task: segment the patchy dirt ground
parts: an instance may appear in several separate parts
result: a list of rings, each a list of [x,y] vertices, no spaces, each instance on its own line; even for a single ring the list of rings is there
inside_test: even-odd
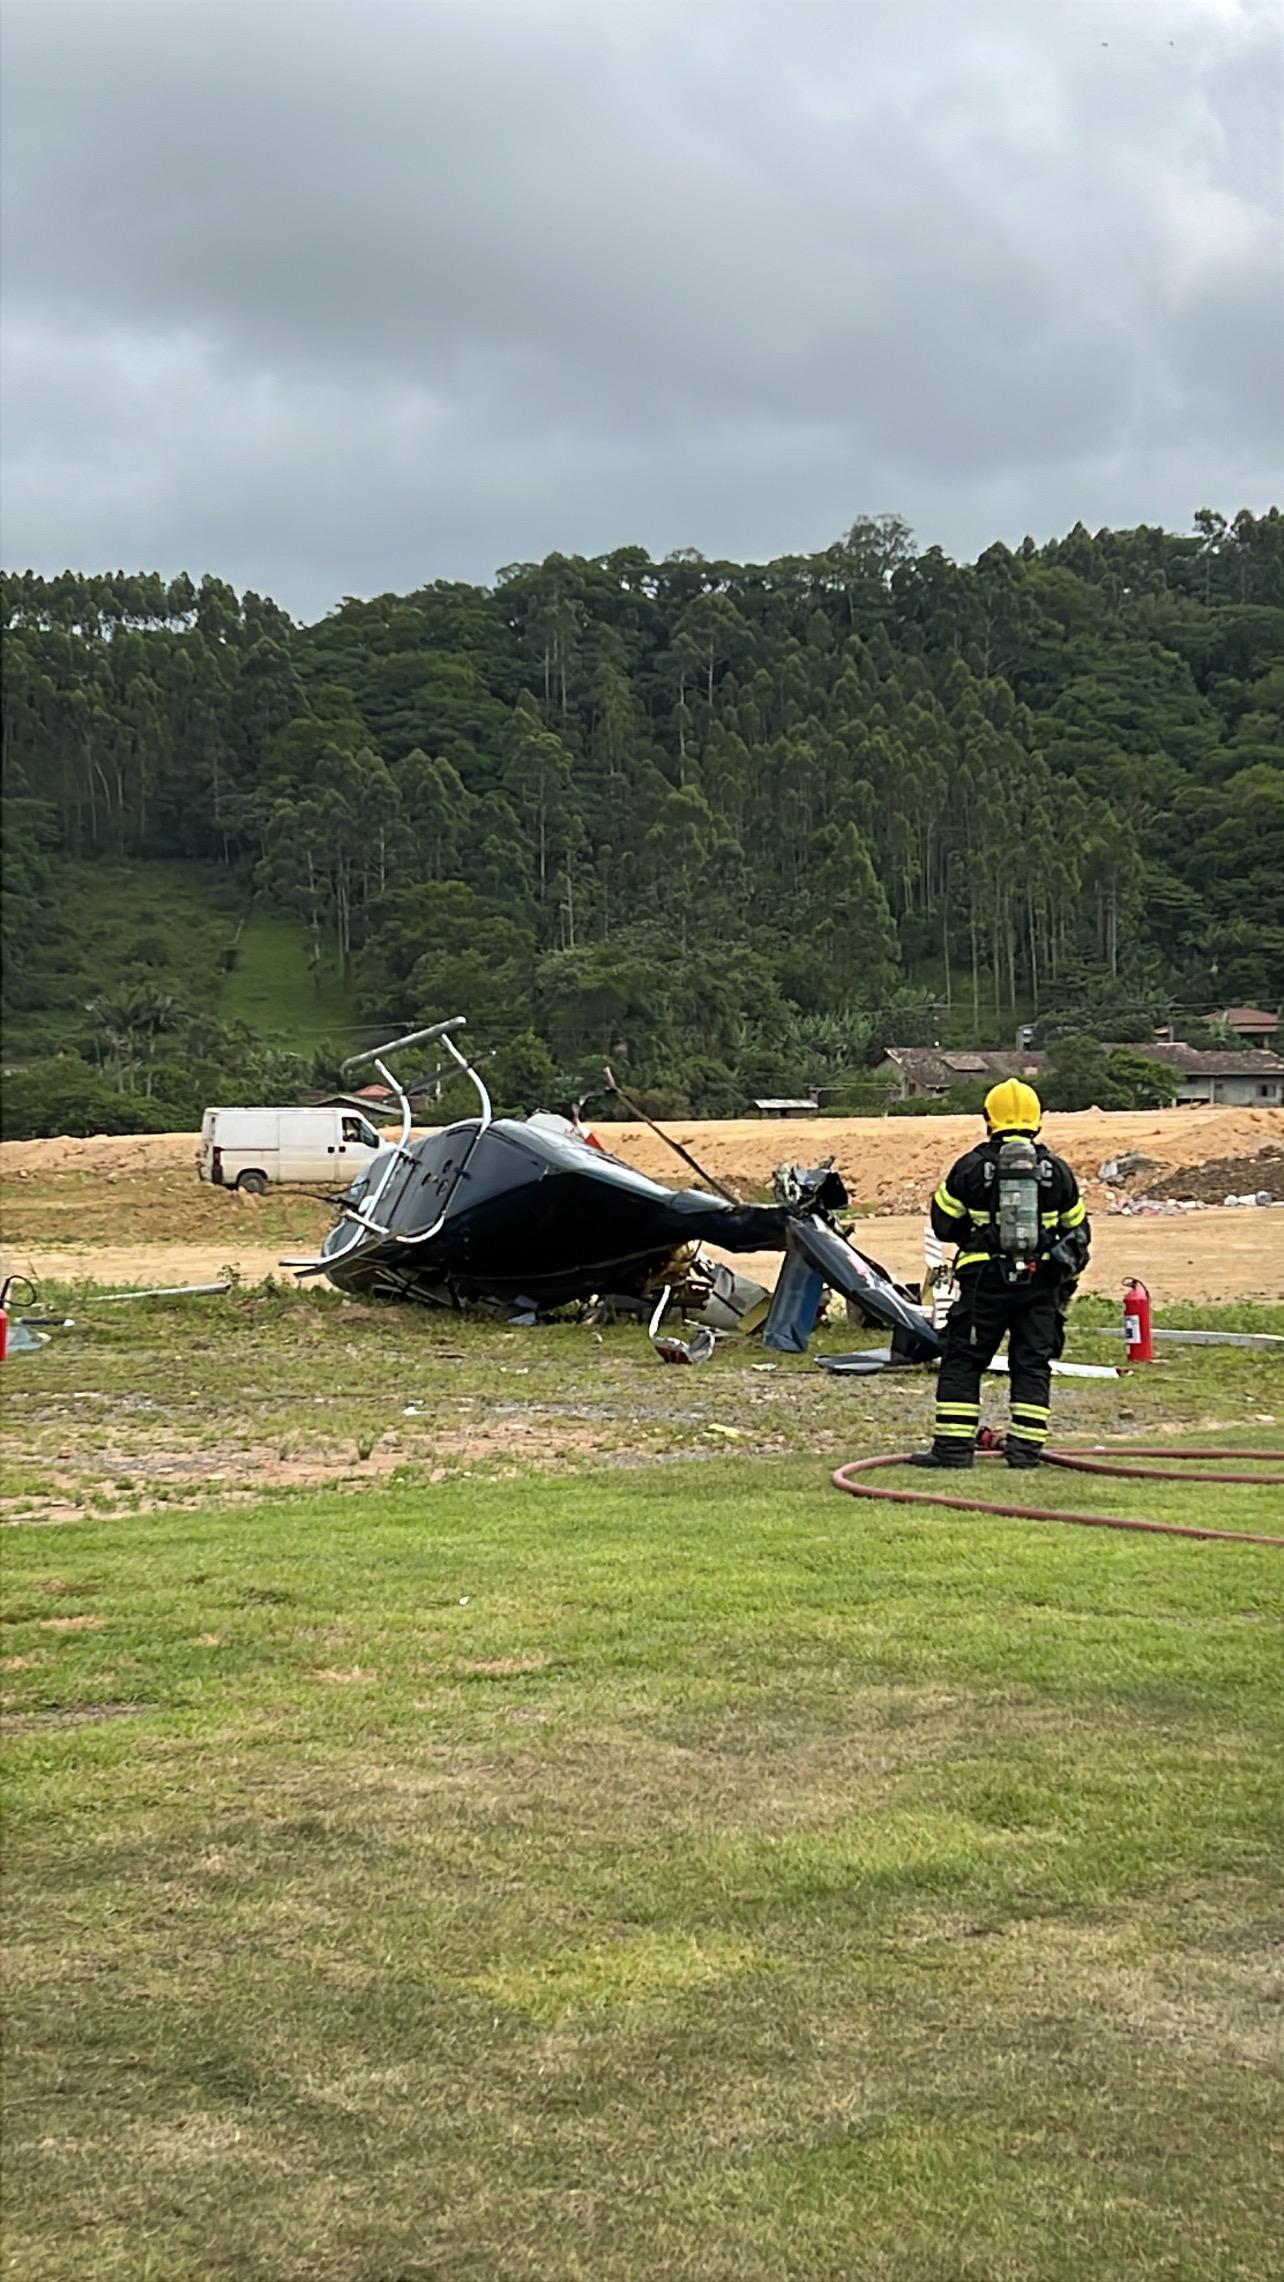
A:
[[[269,1493],[327,1486],[357,1493],[395,1476],[430,1488],[461,1473],[508,1476],[523,1469],[706,1458],[743,1444],[780,1455],[812,1441],[827,1449],[867,1407],[863,1394],[838,1396],[810,1358],[766,1359],[755,1349],[720,1350],[713,1364],[698,1372],[664,1369],[638,1330],[563,1326],[532,1332],[458,1322],[422,1310],[372,1308],[328,1294],[260,1293],[111,1310],[88,1299],[70,1329],[12,1369],[7,1387],[1,1519],[32,1526],[201,1499],[234,1504]],[[891,1416],[920,1409],[923,1389],[897,1386]]]
[[[1117,1293],[1125,1276],[1140,1276],[1158,1303],[1284,1299],[1284,1205],[1267,1208],[1219,1209],[1177,1218],[1111,1218],[1100,1214],[1094,1222],[1094,1253],[1083,1287],[1092,1292]],[[106,1286],[166,1286],[217,1281],[229,1267],[249,1286],[271,1276],[288,1283],[294,1280],[280,1265],[283,1247],[257,1241],[252,1216],[240,1220],[217,1245],[117,1244],[87,1247],[12,1244],[7,1252],[8,1267],[41,1281],[92,1282]],[[874,1218],[855,1232],[863,1247],[900,1279],[917,1280],[923,1267],[923,1217],[916,1214]],[[771,1289],[781,1264],[777,1254],[741,1256],[733,1264]]]
[[[1205,1303],[1284,1299],[1284,1205],[1268,1208],[1224,1209],[1174,1218],[1111,1218],[1099,1215],[1093,1222],[1093,1254],[1082,1288],[1088,1292],[1117,1295],[1126,1276],[1136,1276],[1146,1283],[1156,1304],[1179,1302]],[[856,1241],[900,1280],[918,1280],[923,1270],[923,1218],[916,1215],[881,1218],[856,1227]],[[739,1261],[742,1270],[773,1287],[779,1261],[771,1254]]]
[[[816,1355],[768,1357],[755,1342],[727,1341],[702,1370],[665,1369],[638,1328],[566,1325],[527,1331],[460,1321],[413,1308],[374,1308],[324,1292],[281,1290],[108,1308],[89,1291],[45,1347],[7,1365],[0,1521],[29,1528],[200,1502],[222,1505],[327,1487],[360,1496],[393,1479],[431,1496],[435,1485],[464,1475],[512,1477],[525,1471],[688,1464],[737,1450],[769,1455],[808,1454],[820,1466],[871,1448],[907,1447],[926,1430],[934,1390],[931,1372],[907,1372],[882,1380],[832,1380],[816,1367]],[[1175,1350],[1153,1367],[1100,1381],[1057,1380],[1055,1402],[1059,1434],[1138,1437],[1230,1422],[1274,1425],[1281,1409],[1281,1365],[1271,1353]],[[1120,1364],[1122,1348],[1099,1328],[1100,1303],[1071,1322],[1073,1360]],[[1003,1424],[1006,1382],[986,1382],[986,1423]],[[830,1350],[852,1345],[853,1333],[843,1323],[819,1335]]]

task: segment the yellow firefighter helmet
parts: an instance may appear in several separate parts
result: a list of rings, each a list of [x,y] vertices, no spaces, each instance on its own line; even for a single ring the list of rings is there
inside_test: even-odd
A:
[[[1016,1132],[1034,1135],[1039,1129],[1042,1121],[1042,1111],[1039,1097],[1032,1087],[1018,1079],[1012,1078],[995,1085],[985,1097],[984,1112],[988,1128],[992,1134]]]

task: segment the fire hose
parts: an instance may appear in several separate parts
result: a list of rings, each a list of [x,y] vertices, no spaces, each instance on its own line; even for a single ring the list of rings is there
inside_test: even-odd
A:
[[[1272,1535],[1121,1516],[978,1500],[973,1496],[889,1488],[852,1478],[909,1463],[909,1452],[848,1461],[831,1476],[834,1487],[858,1497],[980,1513],[984,1515],[1209,1540],[1267,1545],[1284,1551],[1284,1536]],[[1284,1450],[1236,1450],[1203,1448],[1174,1451],[1159,1446],[1116,1446],[1112,1454],[1044,1450],[1041,1463],[1075,1472],[1139,1480],[1284,1486],[1284,1472],[1261,1474],[1234,1471],[1186,1472],[1186,1461],[1234,1461],[1255,1465],[1284,1463]],[[995,1461],[1003,1455],[1002,1439],[995,1437],[977,1447],[977,1456]],[[1125,1465],[1113,1462],[1115,1457],[1171,1461],[1166,1467]]]

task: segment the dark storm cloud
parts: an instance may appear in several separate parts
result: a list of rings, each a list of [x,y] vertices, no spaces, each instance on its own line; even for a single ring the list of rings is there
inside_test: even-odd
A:
[[[823,543],[861,511],[894,508],[955,552],[1085,521],[1187,520],[1197,504],[1262,505],[1277,487],[1281,329],[1278,189],[1279,13],[1263,0],[948,0],[852,0],[687,0],[398,0],[10,0],[6,11],[4,555],[12,562],[211,567],[313,613],[341,594],[491,572],[511,558],[627,542],[754,554]]]

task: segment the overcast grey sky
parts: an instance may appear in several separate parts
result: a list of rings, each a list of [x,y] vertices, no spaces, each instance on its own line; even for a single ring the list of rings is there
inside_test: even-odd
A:
[[[436,0],[4,0],[3,555],[9,565],[212,569],[312,617],[346,594],[413,587],[435,576],[487,579],[506,561],[629,543],[753,557],[823,545],[862,512],[896,511],[955,555],[1087,523],[1188,522],[1198,505],[1262,507],[1281,494],[1281,10],[1276,0]]]

